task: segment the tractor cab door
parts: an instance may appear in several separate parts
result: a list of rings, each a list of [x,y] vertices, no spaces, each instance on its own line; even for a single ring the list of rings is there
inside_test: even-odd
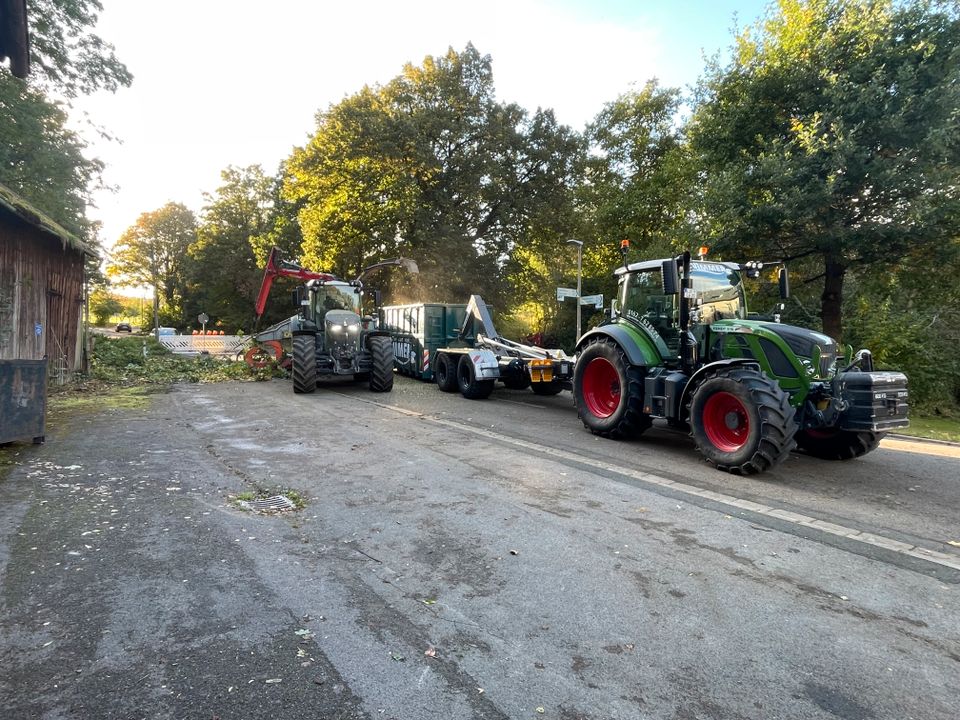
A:
[[[622,277],[620,291],[620,305],[622,314],[642,327],[652,339],[664,361],[672,361],[678,359],[680,339],[678,295],[664,292],[662,271],[658,268],[627,273]]]

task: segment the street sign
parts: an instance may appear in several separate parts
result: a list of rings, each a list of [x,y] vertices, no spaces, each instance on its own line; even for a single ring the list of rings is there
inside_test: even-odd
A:
[[[575,298],[577,297],[577,290],[572,288],[565,288],[557,287],[557,300],[562,301],[563,299],[568,297]]]
[[[209,316],[205,313],[201,313],[198,317],[198,322],[202,324],[206,324],[209,320]]]
[[[594,305],[598,309],[602,308],[604,299],[602,293],[597,295],[583,296],[580,301],[581,305]]]

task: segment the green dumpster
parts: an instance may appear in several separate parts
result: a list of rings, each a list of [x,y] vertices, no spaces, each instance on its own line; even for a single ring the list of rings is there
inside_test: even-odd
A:
[[[427,381],[433,380],[432,362],[438,348],[446,347],[456,342],[465,317],[466,304],[433,303],[387,306],[383,307],[385,327],[392,336],[396,370],[402,374]]]

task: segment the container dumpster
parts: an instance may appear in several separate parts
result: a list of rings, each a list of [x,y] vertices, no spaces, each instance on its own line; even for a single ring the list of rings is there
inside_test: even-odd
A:
[[[45,432],[45,417],[47,394],[47,360],[0,360],[0,444],[20,440],[31,440],[36,444],[43,443]]]
[[[396,370],[402,374],[427,381],[433,380],[433,359],[438,349],[456,343],[466,315],[467,304],[433,303],[421,303],[404,305],[386,306],[382,308],[385,328],[392,337]]]

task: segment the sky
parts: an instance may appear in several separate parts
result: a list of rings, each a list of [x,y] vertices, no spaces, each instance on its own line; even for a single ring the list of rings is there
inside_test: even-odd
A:
[[[89,154],[106,162],[104,181],[116,191],[98,193],[87,215],[103,223],[101,239],[108,250],[141,213],[154,210],[170,201],[183,203],[199,215],[204,205],[203,192],[215,193],[225,167],[259,164],[270,174],[315,130],[315,114],[368,85],[384,84],[402,72],[403,66],[473,44],[480,53],[491,55],[497,99],[529,109],[553,108],[559,121],[580,131],[606,104],[655,76],[665,86],[689,87],[702,72],[705,57],[729,48],[732,28],[752,23],[767,5],[760,0],[488,0],[465,3],[457,0],[357,0],[333,3],[304,0],[189,0],[104,0],[97,33],[112,45],[134,76],[132,87],[77,100],[76,116],[86,113],[120,142],[105,141],[88,133]]]

